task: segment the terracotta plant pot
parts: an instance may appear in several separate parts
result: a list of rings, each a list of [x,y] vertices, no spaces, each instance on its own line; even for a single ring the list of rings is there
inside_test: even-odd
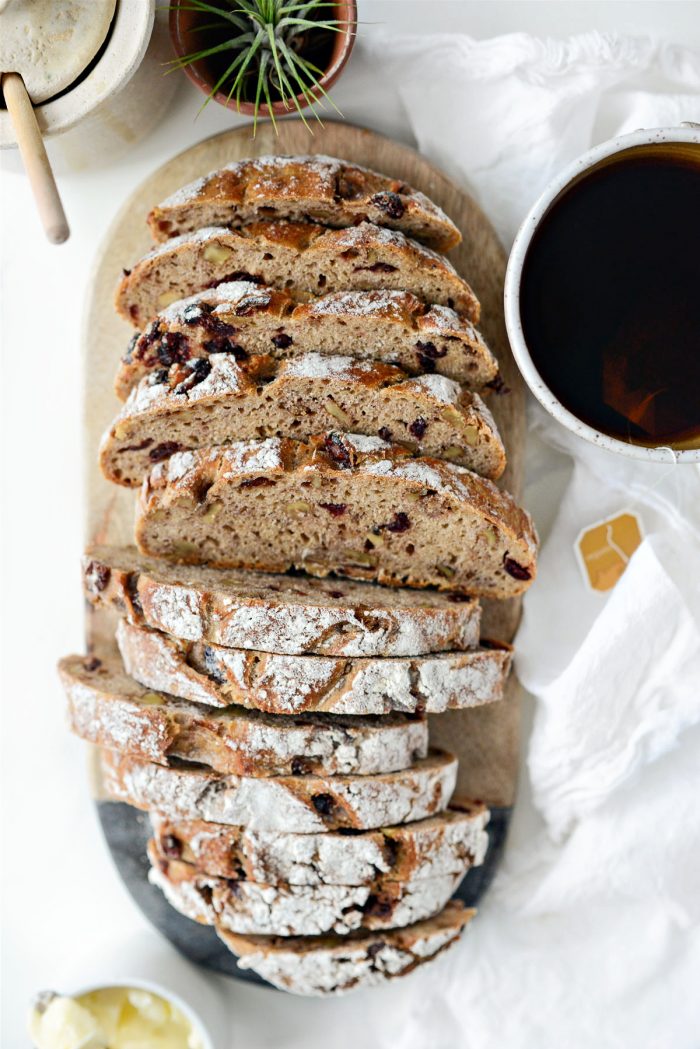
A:
[[[325,71],[319,82],[326,92],[337,80],[349,57],[355,42],[357,21],[357,0],[339,0],[332,9],[324,7],[324,17],[335,19],[343,23],[340,32],[335,33]],[[201,49],[201,35],[196,31],[203,18],[212,16],[204,13],[173,6],[170,12],[170,32],[175,53],[181,58]],[[217,78],[207,59],[187,65],[184,70],[189,79],[206,95],[210,95]],[[212,96],[216,102],[243,114],[253,115],[255,110],[254,103],[241,100],[239,108],[234,97],[229,100],[225,91],[218,91]],[[274,101],[271,107],[261,102],[258,112],[260,117],[272,115],[278,116],[297,111],[293,103],[289,109],[282,101]],[[297,98],[301,108],[307,108],[308,102],[300,93]],[[309,87],[309,94],[316,98],[322,98],[319,92]]]

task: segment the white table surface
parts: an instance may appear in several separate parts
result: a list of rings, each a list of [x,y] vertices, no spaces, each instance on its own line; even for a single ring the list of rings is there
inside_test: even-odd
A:
[[[62,693],[53,668],[60,655],[82,649],[82,601],[78,571],[82,545],[80,332],[83,294],[95,249],[118,207],[134,186],[167,157],[206,136],[235,125],[237,116],[213,104],[194,122],[201,97],[184,82],[166,118],[150,137],[111,165],[62,175],[61,189],[73,234],[68,244],[51,248],[42,237],[28,187],[13,153],[3,153],[0,204],[2,215],[2,382],[3,612],[3,913],[2,1046],[12,1049],[27,1045],[23,1019],[30,996],[42,987],[61,987],[81,958],[110,953],[115,945],[142,931],[146,924],[113,870],[87,791],[83,745],[64,730]],[[483,37],[519,30],[558,36],[590,29],[654,34],[691,45],[700,43],[698,4],[667,2],[469,2],[462,0],[360,0],[361,33],[372,33],[377,22],[401,32],[455,31]],[[351,1002],[308,1002],[226,981],[231,1011],[231,1046],[261,1049],[265,1046],[341,1049],[357,1037],[358,1025],[335,1021],[352,1015]],[[407,138],[395,115],[354,102],[359,72],[351,63],[334,93],[348,120]],[[547,493],[537,492],[541,521],[547,517]],[[372,1049],[372,1031],[363,1032],[363,1045]]]

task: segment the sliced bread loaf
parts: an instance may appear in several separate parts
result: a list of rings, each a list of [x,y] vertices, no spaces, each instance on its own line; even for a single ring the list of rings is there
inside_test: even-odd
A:
[[[222,647],[209,643],[187,641],[121,620],[117,629],[117,641],[127,672],[144,686],[199,704],[224,707],[234,704],[274,714],[295,714],[307,711],[320,711],[346,715],[381,715],[396,711],[407,713],[438,713],[448,709],[462,709],[501,700],[513,653],[508,645],[495,644],[472,651],[412,657],[357,658],[309,655],[285,655]]]
[[[59,670],[68,700],[69,727],[80,737],[107,749],[119,750],[165,765],[173,757],[201,764],[219,773],[257,776],[299,774],[369,774],[398,771],[427,756],[428,731],[425,719],[400,715],[378,719],[301,715],[293,718],[275,717],[234,707],[208,711],[166,695],[146,690],[126,674],[117,659],[101,660],[91,657],[72,656],[60,661]]]
[[[317,224],[281,222],[256,222],[234,230],[221,227],[205,228],[165,242],[146,254],[123,278],[117,291],[116,304],[119,313],[139,328],[173,302],[225,281],[243,279],[288,290],[297,299],[343,290],[400,289],[412,292],[424,301],[452,307],[476,324],[480,313],[477,297],[447,259],[398,232],[366,223],[337,231]]]
[[[226,776],[193,766],[166,767],[115,751],[101,751],[102,776],[105,789],[112,798],[148,810],[154,809],[174,818],[192,819],[237,826],[245,825],[250,830],[267,830],[298,834],[306,834],[347,828],[363,830],[420,820],[444,811],[455,788],[458,761],[448,752],[434,750],[407,770],[374,776],[294,776],[261,778]]]
[[[440,251],[449,250],[462,240],[456,225],[427,196],[403,182],[342,159],[317,154],[294,156],[269,155],[240,160],[189,183],[152,209],[147,219],[154,239],[160,241],[207,226],[236,226],[258,219],[284,218],[299,221],[310,219],[332,227],[348,227],[368,219],[378,225],[400,230]]]
[[[305,440],[328,427],[372,436],[377,434],[419,453],[463,465],[486,477],[498,478],[505,467],[505,452],[494,421],[480,397],[446,377],[433,374],[410,378],[401,369],[387,364],[310,353],[285,362],[261,355],[240,363],[231,354],[217,353],[155,372],[141,380],[102,439],[99,464],[109,481],[137,487],[154,464],[178,451],[266,437],[289,437]]]
[[[226,571],[169,563],[141,556],[135,548],[94,547],[83,561],[84,593],[92,604],[116,611],[134,624],[149,626],[188,641],[206,641],[224,646],[294,655],[306,653],[355,657],[409,656],[449,650],[460,651],[474,647],[479,640],[480,608],[478,601],[459,594],[384,588],[371,584],[336,579],[331,581],[305,576],[273,576],[250,571]]]
[[[172,819],[154,811],[150,816],[156,850],[163,859],[183,859],[202,872],[226,878],[245,878],[258,882],[304,885],[373,885],[379,875],[394,881],[415,880],[459,873],[468,867],[481,865],[488,843],[487,822],[490,815],[483,803],[453,800],[449,809],[437,816],[405,825],[348,835],[344,833],[298,834],[253,830],[203,822]]]
[[[202,873],[186,862],[161,858],[151,841],[148,848],[151,864],[149,881],[159,888],[176,910],[192,920],[238,933],[282,936],[321,935],[331,932],[342,935],[358,929],[381,929],[404,926],[429,917],[442,910],[458,886],[465,872],[405,882],[380,879],[372,886],[319,885],[311,886],[265,884],[239,879],[229,880]]]
[[[377,438],[329,432],[307,443],[272,439],[173,455],[167,462],[157,464],[145,480],[136,521],[136,541],[142,552],[176,561],[281,572],[293,567],[323,576],[331,572],[392,585],[431,586],[497,598],[514,596],[526,590],[535,575],[537,539],[532,520],[508,494],[468,470],[443,461],[412,457],[408,451]]]
[[[239,361],[258,354],[287,359],[312,352],[328,355],[347,354],[359,360],[374,360],[397,365],[410,375],[436,372],[476,389],[495,381],[499,367],[477,329],[465,318],[446,306],[427,305],[410,292],[401,290],[344,291],[317,297],[306,303],[296,303],[289,293],[243,281],[226,282],[172,304],[159,313],[142,334],[134,336],[118,371],[115,387],[121,401],[146,374],[215,353],[228,353]]]
[[[306,996],[336,996],[355,990],[376,986],[396,977],[405,975],[434,958],[457,942],[462,930],[477,912],[464,908],[462,903],[451,900],[440,914],[405,928],[371,933],[359,932],[343,937],[312,937],[296,938],[245,936],[217,928],[217,933],[225,944],[238,958],[239,968],[252,970],[273,985],[290,993]]]

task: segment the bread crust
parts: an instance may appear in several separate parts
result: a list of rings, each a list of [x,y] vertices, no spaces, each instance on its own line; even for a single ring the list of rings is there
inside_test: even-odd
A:
[[[349,835],[336,833],[298,835],[278,832],[254,831],[198,821],[176,820],[154,811],[150,815],[155,848],[163,859],[183,859],[203,873],[229,878],[243,877],[258,882],[310,885],[324,884],[373,885],[379,875],[394,880],[412,880],[458,873],[466,866],[479,866],[483,861],[488,844],[487,822],[490,814],[483,803],[452,799],[449,809],[439,815],[417,822]]]
[[[258,285],[247,281],[225,282],[180,300],[161,311],[142,333],[134,337],[120,365],[114,386],[121,401],[145,376],[174,363],[208,356],[213,352],[228,352],[241,361],[260,354],[288,360],[309,351],[327,355],[348,354],[359,360],[373,360],[400,366],[410,376],[435,372],[478,390],[497,379],[498,365],[479,331],[465,318],[446,306],[424,303],[413,293],[399,289],[389,290],[341,291],[297,303],[288,292]]]
[[[381,878],[372,886],[318,885],[314,886],[272,885],[241,879],[224,879],[203,873],[184,861],[162,858],[150,841],[148,851],[151,867],[149,879],[179,912],[197,922],[244,934],[293,936],[322,935],[331,932],[342,935],[360,929],[381,929],[408,925],[439,913],[456,890],[466,871],[413,881],[392,881]]]
[[[297,937],[245,936],[217,928],[218,936],[237,957],[239,968],[251,969],[278,988],[297,995],[320,997],[341,995],[354,990],[381,985],[387,981],[407,974],[444,951],[457,942],[463,929],[475,915],[475,910],[466,910],[461,902],[453,900],[436,916],[403,929],[384,931],[351,933],[347,936]]]
[[[372,774],[396,771],[409,767],[416,759],[425,757],[428,749],[428,731],[425,719],[398,715],[388,718],[351,718],[303,715],[292,718],[271,716],[230,706],[220,710],[207,710],[159,692],[148,691],[128,676],[116,659],[74,656],[62,659],[58,668],[68,701],[68,724],[78,736],[104,748],[120,750],[166,766],[172,758],[196,762],[220,773],[254,776],[302,774]]]
[[[515,597],[529,587],[536,573],[537,534],[530,516],[506,493],[466,469],[438,460],[412,457],[407,450],[375,438],[330,432],[306,442],[271,439],[177,454],[154,468],[143,483],[136,521],[136,540],[141,552],[179,562],[282,572],[294,567],[322,577],[334,573],[396,586],[433,587],[497,598]]]
[[[318,154],[311,156],[264,156],[237,161],[193,181],[153,208],[147,219],[154,240],[161,241],[208,225],[235,226],[260,218],[311,219],[333,227],[352,226],[365,220],[403,232],[439,251],[447,251],[461,242],[461,235],[454,223],[426,196],[405,183],[348,161]]]
[[[143,326],[167,305],[227,280],[242,279],[279,288],[286,287],[296,300],[305,301],[317,294],[343,290],[401,289],[410,291],[424,301],[452,308],[477,325],[481,311],[476,295],[447,259],[397,231],[385,229],[366,222],[346,229],[336,230],[310,223],[279,222],[255,222],[236,229],[210,227],[166,241],[141,258],[126,272],[117,289],[116,306],[119,313],[137,327]]]
[[[117,642],[127,672],[143,685],[197,704],[225,707],[233,703],[242,707],[285,715],[314,711],[350,716],[385,715],[392,712],[413,713],[440,713],[447,709],[463,709],[501,700],[513,656],[509,645],[493,643],[473,651],[407,658],[396,657],[375,659],[304,655],[288,656],[179,640],[161,632],[120,621],[117,630]]]
[[[478,645],[481,611],[478,601],[461,595],[380,587],[374,584],[338,579],[332,581],[306,576],[278,576],[242,570],[225,571],[170,563],[142,556],[134,547],[96,547],[89,551],[83,561],[83,586],[86,599],[98,607],[114,611],[132,624],[151,627],[186,641],[206,641],[226,647],[294,655],[310,654],[356,657],[411,656],[444,651],[462,651]]]
[[[372,776],[296,776],[257,778],[223,775],[192,766],[165,767],[114,751],[102,750],[101,755],[102,778],[106,792],[114,799],[148,811],[154,809],[172,817],[246,827],[251,830],[266,830],[300,834],[323,832],[345,828],[369,830],[423,819],[443,811],[448,805],[456,784],[457,758],[445,751],[431,750],[426,758],[415,762],[409,770]]]

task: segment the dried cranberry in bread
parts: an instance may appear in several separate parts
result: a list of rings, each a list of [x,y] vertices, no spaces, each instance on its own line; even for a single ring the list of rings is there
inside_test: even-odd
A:
[[[285,292],[241,281],[223,283],[177,302],[163,309],[141,335],[134,336],[119,369],[114,387],[120,399],[125,400],[133,386],[148,374],[215,353],[227,353],[241,362],[256,354],[286,359],[312,352],[327,355],[347,354],[359,360],[374,360],[399,366],[410,375],[436,372],[476,390],[497,379],[498,365],[476,327],[447,306],[427,305],[410,292],[399,290],[344,291],[322,296],[305,303],[297,303]]]
[[[155,240],[160,241],[207,226],[237,226],[256,219],[282,218],[300,221],[310,219],[332,227],[348,227],[368,219],[378,225],[400,230],[440,251],[449,250],[462,240],[457,226],[430,199],[404,182],[342,159],[317,154],[312,156],[263,156],[237,161],[192,182],[175,192],[150,212],[148,222]]]
[[[512,597],[526,590],[535,575],[537,539],[532,520],[507,493],[462,467],[434,459],[415,458],[404,449],[375,438],[329,432],[307,443],[272,439],[173,455],[168,461],[156,465],[144,482],[136,522],[136,540],[141,552],[179,562],[282,572],[294,567],[322,577],[330,573],[373,580],[390,585],[431,586],[499,598]]]
[[[74,656],[62,659],[58,668],[67,695],[69,727],[80,737],[107,749],[119,750],[165,765],[172,758],[192,761],[222,773],[255,776],[317,773],[326,774],[371,774],[402,770],[427,754],[428,734],[426,719],[401,714],[379,719],[300,715],[293,718],[275,717],[230,706],[222,710],[208,710],[144,688],[127,675],[116,659]]]
[[[477,912],[465,909],[461,902],[451,900],[438,915],[405,928],[386,931],[352,933],[347,936],[297,937],[245,936],[217,928],[220,939],[238,958],[239,968],[252,970],[280,990],[303,996],[337,996],[356,990],[380,985],[391,979],[405,975],[433,959],[457,942],[463,929]]]
[[[478,601],[462,595],[379,587],[374,584],[335,579],[331,581],[305,576],[277,576],[248,571],[228,571],[168,563],[140,555],[135,547],[94,547],[83,561],[84,593],[94,606],[115,610],[132,624],[149,626],[185,640],[211,642],[223,646],[294,655],[307,653],[356,657],[407,656],[472,648],[478,644],[481,612]]]
[[[358,929],[382,929],[408,925],[427,918],[442,910],[459,885],[466,871],[413,881],[390,881],[380,878],[371,886],[319,885],[307,886],[258,883],[239,878],[229,880],[202,873],[188,863],[179,860],[163,858],[149,841],[148,851],[151,867],[148,880],[161,890],[170,904],[180,913],[197,922],[244,934],[293,936],[322,935],[330,932],[343,935]]]
[[[185,641],[121,620],[117,629],[117,641],[127,672],[144,686],[194,702],[225,708],[232,704],[280,715],[314,711],[357,716],[394,713],[438,713],[448,709],[463,709],[501,700],[512,657],[510,646],[493,642],[473,651],[412,657],[359,658],[312,655],[285,655],[227,648],[207,643]]]
[[[505,451],[492,416],[478,395],[462,389],[457,382],[436,374],[410,378],[399,368],[381,363],[309,353],[286,362],[259,355],[239,364],[231,354],[217,354],[172,365],[141,380],[100,443],[100,466],[110,481],[133,487],[139,485],[153,465],[178,451],[265,437],[290,437],[303,440],[322,430],[334,427],[371,436],[379,434],[417,453],[458,463],[492,479],[500,476],[505,466]]]
[[[365,830],[420,820],[441,812],[447,807],[455,787],[458,762],[454,755],[435,749],[406,770],[370,776],[320,776],[314,775],[258,778],[224,775],[189,765],[166,767],[115,751],[102,750],[101,755],[102,782],[106,791],[112,798],[146,810],[156,810],[172,817],[247,827],[251,831],[265,830],[296,834],[306,834],[344,829]]]
[[[186,860],[201,872],[227,878],[244,877],[252,881],[304,885],[330,884],[372,885],[380,875],[392,880],[416,880],[459,872],[483,862],[488,843],[487,823],[490,814],[483,803],[453,800],[448,809],[439,815],[412,823],[354,834],[332,833],[298,835],[193,821],[173,819],[154,811],[150,816],[155,847],[161,858]]]
[[[399,233],[366,222],[348,229],[334,230],[310,223],[279,222],[256,222],[234,230],[213,226],[167,241],[151,251],[126,272],[117,291],[116,304],[118,312],[137,327],[144,325],[166,306],[189,295],[225,281],[243,279],[288,290],[297,299],[343,290],[395,289],[408,290],[427,302],[452,307],[475,323],[479,321],[479,303],[472,290],[447,259]]]

